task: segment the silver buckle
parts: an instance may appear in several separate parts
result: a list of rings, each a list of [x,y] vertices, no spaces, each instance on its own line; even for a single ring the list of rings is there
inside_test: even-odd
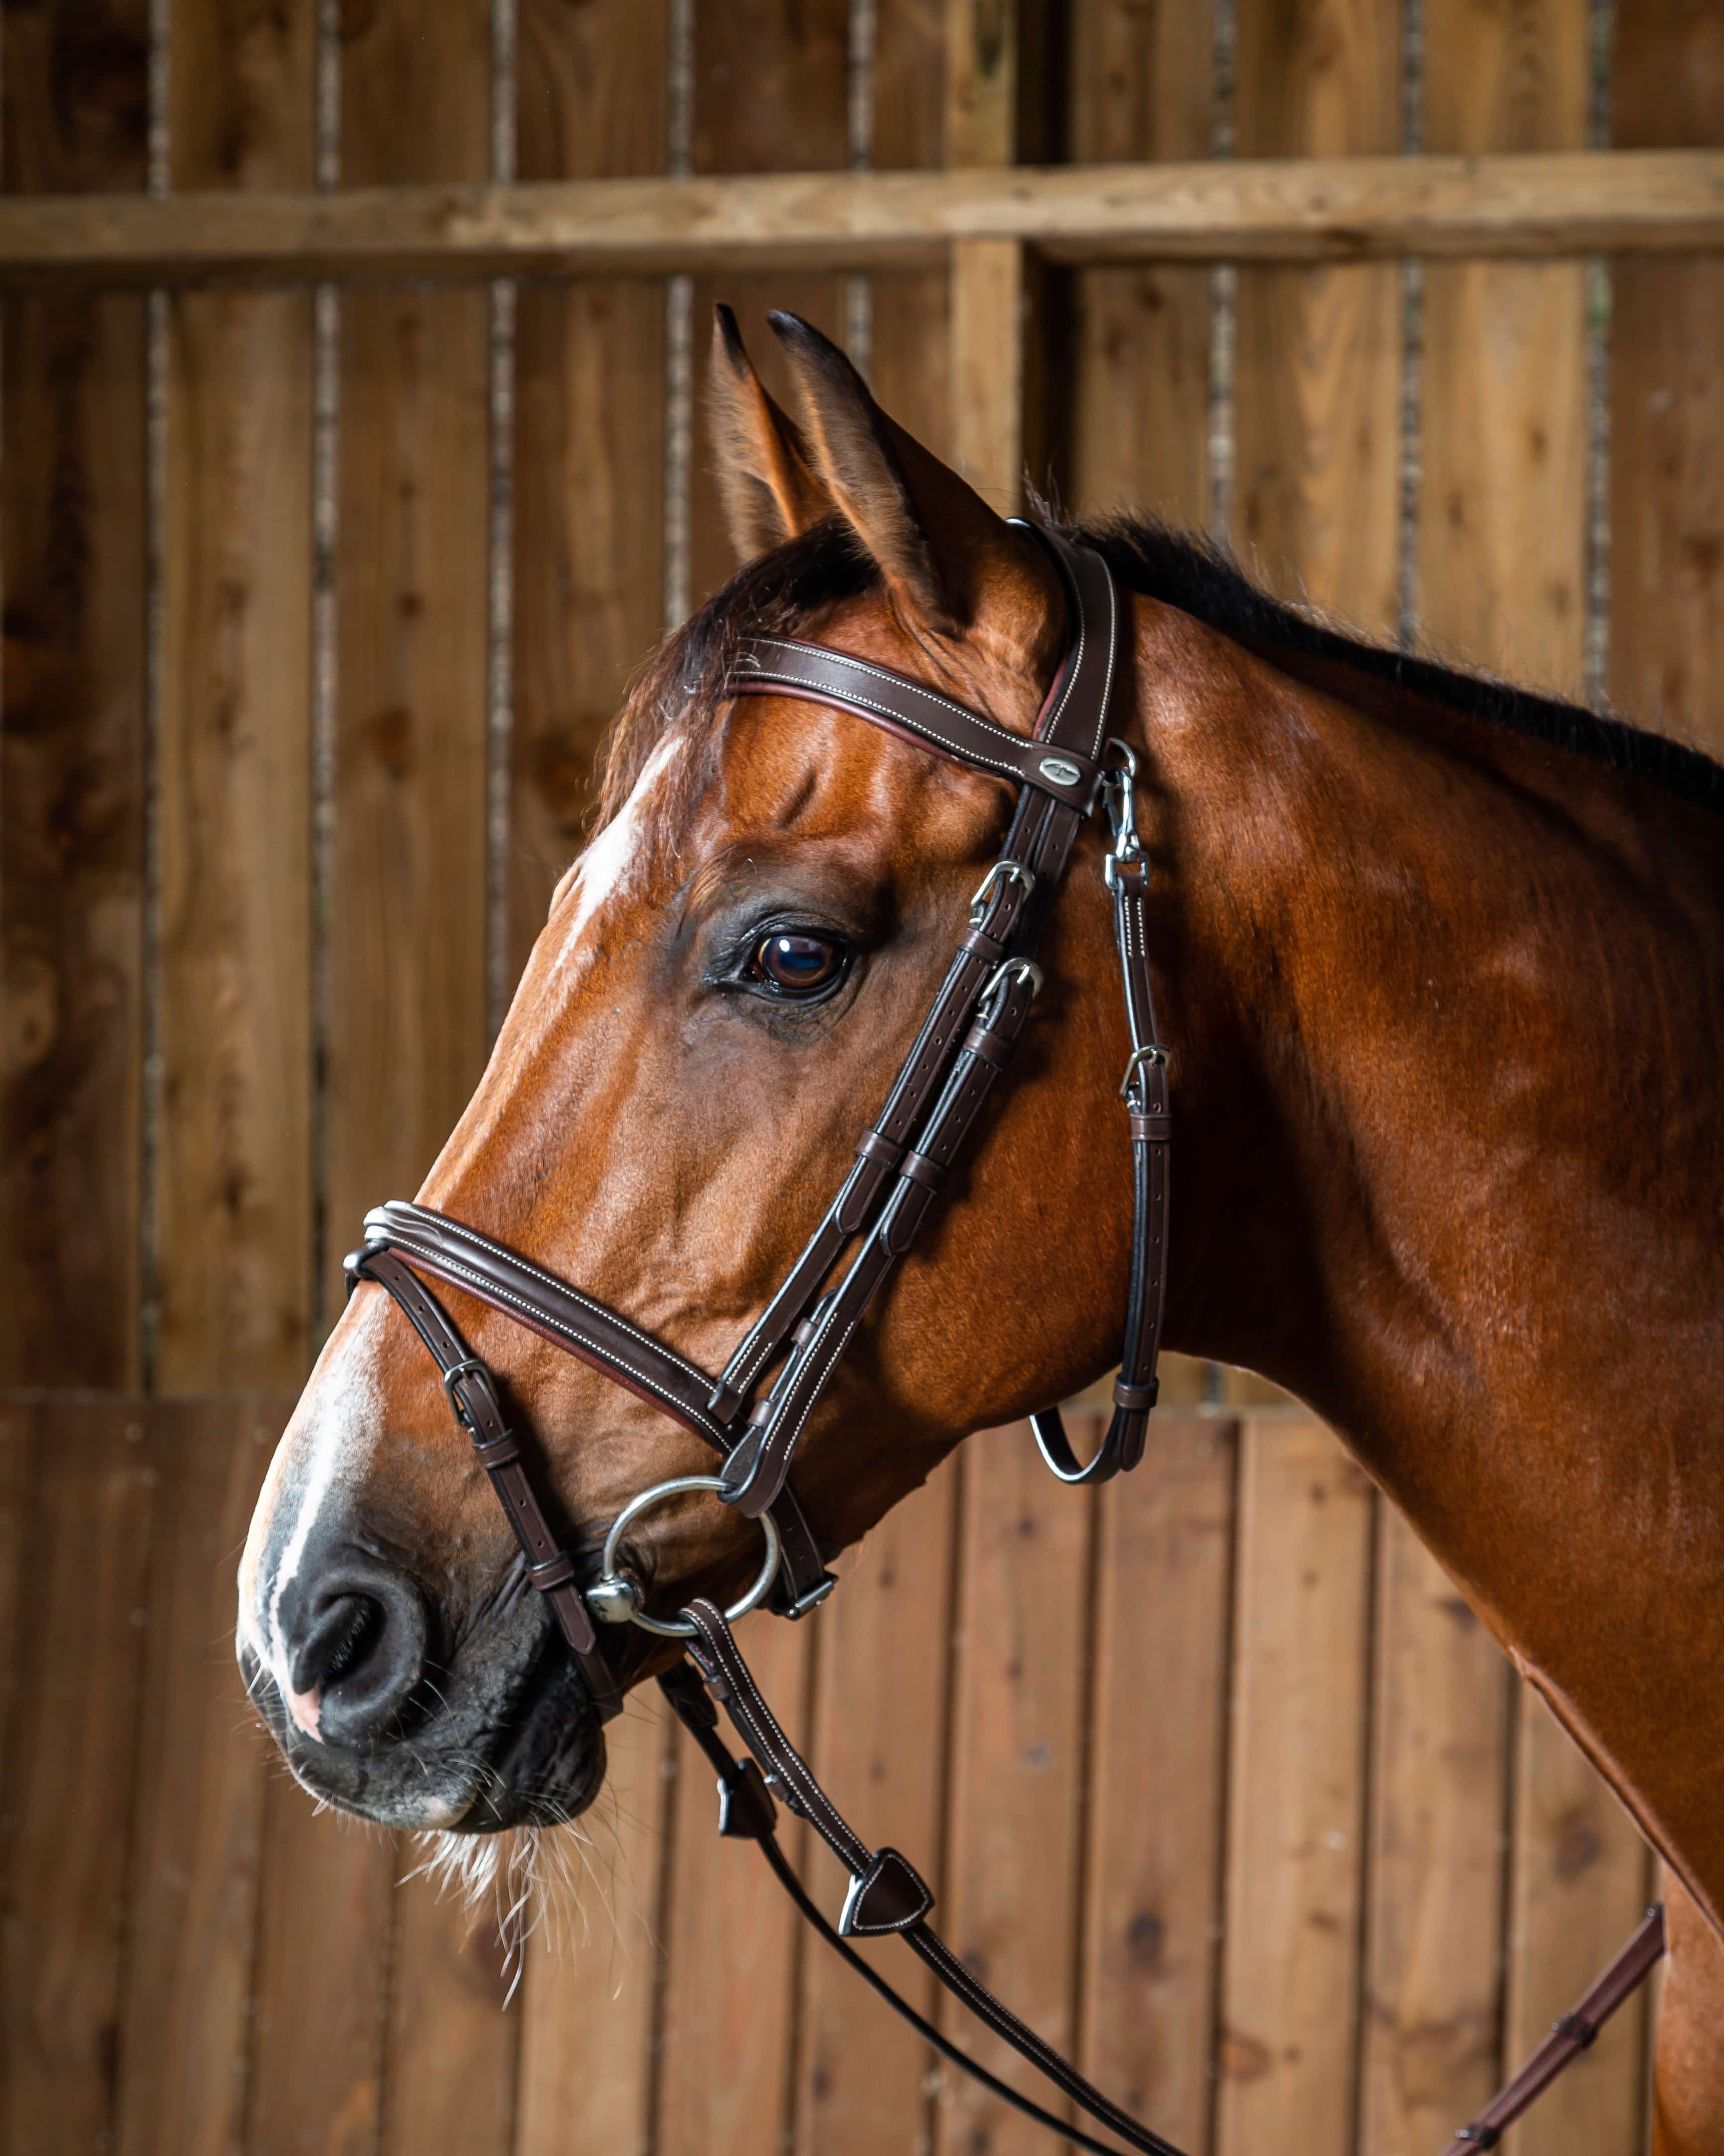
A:
[[[1121,1101],[1129,1101],[1131,1086],[1139,1070],[1145,1064],[1166,1065],[1169,1060],[1167,1048],[1162,1044],[1152,1044],[1133,1050],[1119,1090]]]
[[[1032,962],[1022,957],[1011,957],[1001,962],[980,993],[977,1000],[978,1008],[984,1007],[991,1001],[997,989],[1009,978],[1028,982],[1032,1000],[1038,994],[1044,978],[1041,968]]]
[[[1034,873],[1022,864],[1009,858],[1001,858],[992,864],[973,896],[970,906],[970,927],[978,929],[986,916],[987,904],[998,881],[1003,878],[1016,882],[1027,900],[1035,886]]]
[[[487,1366],[481,1358],[470,1357],[460,1361],[443,1373],[442,1382],[450,1409],[457,1421],[466,1426],[468,1420],[455,1398],[454,1388],[463,1377],[476,1374],[483,1378],[489,1387],[491,1377]]]

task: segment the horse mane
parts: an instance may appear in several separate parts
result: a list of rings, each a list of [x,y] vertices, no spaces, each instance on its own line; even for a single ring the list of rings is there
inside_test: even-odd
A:
[[[1125,588],[1179,608],[1226,636],[1326,660],[1385,681],[1457,714],[1577,753],[1655,785],[1680,800],[1724,812],[1724,767],[1695,747],[1576,705],[1345,630],[1310,610],[1276,600],[1253,583],[1222,545],[1145,516],[1122,516],[1062,526],[1068,536],[1096,548]],[[847,525],[835,516],[742,568],[666,639],[636,676],[605,747],[598,819],[608,822],[627,798],[653,749],[674,732],[685,738],[688,752],[677,760],[675,783],[658,793],[649,844],[674,844],[675,834],[713,777],[727,703],[723,688],[738,643],[754,634],[797,634],[820,610],[875,588],[880,573]]]
[[[1192,615],[1226,636],[1327,660],[1382,680],[1459,714],[1581,755],[1653,783],[1685,801],[1724,811],[1724,767],[1691,745],[1558,698],[1541,695],[1478,670],[1459,667],[1339,628],[1314,612],[1276,600],[1252,583],[1222,546],[1150,518],[1122,516],[1075,526],[1071,534],[1101,552],[1122,584]]]

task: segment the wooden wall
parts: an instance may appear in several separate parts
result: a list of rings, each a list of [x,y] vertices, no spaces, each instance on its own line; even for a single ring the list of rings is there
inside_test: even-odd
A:
[[[556,879],[579,843],[594,752],[622,683],[660,629],[727,569],[697,418],[710,300],[734,300],[771,375],[764,310],[790,304],[852,343],[888,404],[1006,506],[1030,473],[1079,511],[1136,504],[1223,532],[1268,580],[1362,623],[1621,707],[1724,751],[1717,652],[1724,274],[1716,261],[1028,270],[1011,241],[960,248],[949,274],[608,282],[6,299],[0,525],[4,602],[0,1185],[0,2149],[384,2156],[1027,2150],[1030,2129],[946,2074],[795,1929],[742,1851],[716,1843],[707,1787],[649,1701],[625,1717],[588,1844],[584,1916],[533,1942],[512,2004],[493,1934],[411,1877],[411,1851],[312,1810],[251,1732],[228,1656],[234,1558],[270,1444],[335,1304],[337,1260],[368,1203],[414,1187],[469,1090]],[[756,1633],[762,1677],[867,1830],[928,1861],[953,1940],[1043,2030],[1176,2140],[1217,2156],[1433,2151],[1612,1951],[1649,1892],[1646,1854],[1618,1807],[1328,1435],[1253,1378],[1186,1366],[1142,1473],[1097,1497],[1059,1491],[1016,1432],[993,1433],[872,1538],[817,1621]],[[0,23],[7,191],[216,188],[803,167],[1716,143],[1724,133],[1724,35],[1707,0],[1611,11],[1581,0],[1424,0],[1415,38],[1393,0],[9,0]],[[1642,2133],[1645,2014],[1634,2008],[1519,2133],[1518,2149],[1619,2156]]]

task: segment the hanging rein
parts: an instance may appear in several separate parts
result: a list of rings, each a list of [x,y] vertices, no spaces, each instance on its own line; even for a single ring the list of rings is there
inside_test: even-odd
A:
[[[1146,2156],[1181,2156],[1172,2145],[1118,2108],[982,1986],[929,1925],[933,1894],[908,1859],[856,1835],[780,1727],[736,1645],[730,1624],[760,1603],[793,1620],[816,1607],[836,1584],[789,1480],[800,1437],[864,1315],[909,1248],[1014,1048],[1042,983],[1034,957],[1083,824],[1104,803],[1112,834],[1105,862],[1131,1050],[1121,1084],[1133,1157],[1135,1209],[1124,1339],[1110,1424],[1094,1457],[1078,1461],[1055,1407],[1030,1418],[1043,1460],[1063,1483],[1096,1485],[1138,1464],[1158,1389],[1155,1373],[1166,1279],[1170,1111],[1167,1054],[1158,1036],[1147,952],[1148,862],[1135,826],[1134,754],[1109,727],[1127,669],[1127,624],[1109,569],[1096,552],[1021,521],[1052,557],[1067,595],[1073,638],[1029,739],[1018,736],[915,680],[838,650],[777,636],[744,641],[725,685],[730,695],[778,694],[826,703],[1019,789],[1001,853],[981,882],[940,990],[827,1213],[717,1380],[615,1312],[478,1232],[419,1204],[390,1201],[366,1217],[364,1245],[346,1260],[349,1286],[371,1280],[390,1293],[439,1366],[448,1399],[516,1532],[532,1585],[545,1596],[604,1720],[620,1712],[620,1696],[594,1625],[630,1623],[685,1642],[688,1659],[658,1679],[667,1701],[718,1774],[720,1835],[754,1840],[803,1916],[866,1981],[953,2064],[1056,2134],[1104,2156],[1109,2146],[1037,2105],[970,2059],[895,1992],[849,1942],[897,1932],[957,1998],[1089,2117]],[[422,1276],[460,1287],[589,1363],[701,1438],[720,1459],[717,1475],[677,1477],[640,1492],[610,1524],[596,1582],[584,1587],[548,1524],[489,1367],[472,1354]],[[702,1598],[673,1617],[651,1616],[618,1558],[624,1531],[651,1506],[692,1490],[711,1491],[763,1528],[764,1561],[750,1589],[728,1611]],[[1456,2136],[1453,2149],[1493,2147],[1503,2128],[1592,2038],[1663,1953],[1662,1912],[1654,1909],[1608,1972],[1485,2113]],[[776,1840],[776,1799],[809,1822],[850,1872],[851,1885],[836,1927],[808,1897]],[[716,1702],[723,1704],[747,1752],[738,1759],[720,1738]]]

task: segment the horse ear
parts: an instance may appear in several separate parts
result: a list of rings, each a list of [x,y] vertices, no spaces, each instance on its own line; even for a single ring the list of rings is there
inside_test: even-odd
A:
[[[717,475],[729,534],[739,560],[750,560],[800,534],[832,513],[833,501],[813,471],[802,434],[763,386],[747,354],[733,310],[722,304],[715,307],[713,361],[708,379],[708,414],[717,454]]]
[[[814,467],[831,497],[878,565],[900,606],[916,625],[946,637],[961,634],[975,623],[1004,576],[1015,587],[1025,578],[1023,549],[1005,522],[965,481],[883,412],[846,354],[813,326],[792,313],[774,312],[769,321],[790,357],[800,398]]]

